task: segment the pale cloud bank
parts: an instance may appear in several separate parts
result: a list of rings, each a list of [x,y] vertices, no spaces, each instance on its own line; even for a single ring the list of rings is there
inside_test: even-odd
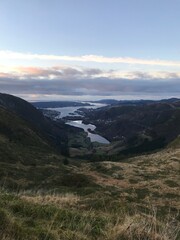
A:
[[[147,80],[160,79],[165,80],[176,79],[180,79],[180,72],[176,72],[156,71],[152,72],[134,71],[129,72],[125,71],[111,70],[104,70],[96,68],[91,68],[68,66],[62,66],[62,65],[50,67],[42,68],[44,67],[35,67],[31,66],[27,67],[22,66],[10,67],[8,68],[0,65],[0,77],[8,77],[16,79],[23,79],[27,80],[32,78],[49,80],[56,79],[72,79],[70,80],[77,79],[84,79],[84,82],[86,79],[103,78],[108,78],[109,80],[114,79],[124,79],[131,80],[136,79]]]
[[[33,67],[16,67],[3,71],[3,67],[1,65],[0,78],[0,91],[18,95],[24,95],[28,100],[32,96],[38,96],[39,99],[43,99],[43,96],[62,96],[72,98],[72,96],[76,96],[76,98],[82,98],[82,96],[90,96],[93,98],[98,96],[105,97],[129,96],[138,98],[138,96],[146,96],[149,98],[176,96],[176,97],[180,95],[180,72],[142,72],[138,71],[134,72],[123,72],[112,70],[106,71],[95,68],[74,67],[56,66],[47,68]]]
[[[60,61],[69,62],[67,61],[76,62],[87,62],[102,63],[111,64],[118,63],[122,64],[143,65],[159,66],[174,67],[180,67],[180,61],[172,61],[156,59],[145,59],[126,57],[109,57],[94,55],[73,56],[54,55],[40,54],[24,53],[9,51],[0,51],[0,59],[1,61],[6,60],[26,60],[30,61],[34,60],[51,61]]]

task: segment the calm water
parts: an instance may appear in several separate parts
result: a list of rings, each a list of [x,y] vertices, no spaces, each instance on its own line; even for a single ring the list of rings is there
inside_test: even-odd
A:
[[[62,118],[64,117],[73,115],[74,116],[80,116],[80,114],[76,113],[77,110],[81,108],[92,109],[96,109],[102,107],[107,106],[106,104],[94,103],[92,104],[94,105],[89,106],[85,106],[73,107],[69,107],[53,108],[48,108],[46,109],[53,110],[60,112],[60,114],[58,118]]]
[[[82,123],[82,120],[77,120],[79,121],[70,121],[66,122],[66,124],[76,127],[78,127],[84,129],[84,131],[88,133],[88,136],[91,140],[91,142],[97,142],[105,144],[109,144],[110,142],[108,140],[97,134],[90,133],[88,130],[89,129],[93,131],[94,129],[95,131],[96,126],[91,124],[86,124]]]
[[[81,120],[77,121],[67,121],[66,124],[76,127],[78,127],[84,129],[84,131],[88,133],[88,136],[91,140],[91,142],[97,142],[105,144],[109,144],[110,143],[108,140],[97,134],[90,133],[88,130],[89,129],[93,131],[94,129],[95,131],[96,126],[91,124],[83,124]],[[62,118],[64,117],[73,115],[74,116],[80,116],[80,114],[75,112],[81,108],[92,109],[90,108],[96,109],[102,107],[107,106],[106,104],[96,103],[92,103],[88,102],[93,105],[90,106],[76,107],[51,108],[47,108],[50,110],[54,110],[61,113],[60,114],[57,118]]]

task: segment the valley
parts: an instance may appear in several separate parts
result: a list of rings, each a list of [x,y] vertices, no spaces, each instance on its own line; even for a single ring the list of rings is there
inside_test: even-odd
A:
[[[163,103],[156,102],[145,104],[111,105],[111,104],[95,109],[81,107],[81,116],[70,115],[59,119],[56,109],[43,113],[24,100],[5,94],[0,94],[0,228],[0,237],[4,240],[57,240],[61,239],[68,240],[117,240],[122,239],[126,240],[133,239],[142,240],[146,239],[153,240],[179,240],[179,211],[180,207],[179,184],[180,139],[179,118],[180,109],[179,100]],[[109,138],[110,144],[105,144],[91,141],[87,132]],[[80,123],[86,125],[86,131],[78,127],[73,123]],[[73,126],[66,124],[67,121],[71,121]]]
[[[48,108],[48,103],[47,105],[43,104],[44,108],[41,108],[42,111],[44,115],[52,119],[53,120],[63,119],[67,125],[68,125],[83,129],[88,135],[86,136],[91,139],[89,140],[92,142],[96,142],[104,144],[109,144],[109,141],[106,139],[97,134],[93,134],[94,129],[95,131],[96,126],[91,124],[84,124],[83,121],[84,113],[83,111],[87,109],[98,109],[107,106],[106,104],[96,103],[87,102],[87,105],[85,105],[86,103],[85,102],[81,103],[78,102],[77,104],[84,104],[84,106],[83,108],[79,106],[80,107],[76,107],[70,106],[71,107],[66,107],[67,104],[60,108],[53,107],[55,108]],[[75,103],[71,104],[74,105],[75,105]],[[34,105],[36,106],[36,102]]]
[[[169,100],[153,101],[115,101],[103,100],[102,103],[87,102],[88,106],[80,107],[65,107],[48,109],[50,108],[43,108],[42,111],[47,116],[56,121],[59,119],[63,120],[66,124],[84,129],[92,144],[87,147],[93,151],[87,151],[87,155],[97,155],[96,157],[103,155],[113,156],[117,155],[122,156],[138,154],[146,152],[150,152],[164,147],[175,138],[177,137],[180,130],[179,124],[180,118],[180,103],[179,99],[167,99]],[[56,112],[55,117],[52,115]]]

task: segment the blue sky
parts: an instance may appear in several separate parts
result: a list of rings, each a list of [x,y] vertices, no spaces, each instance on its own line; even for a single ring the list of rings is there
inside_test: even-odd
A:
[[[125,99],[130,98],[159,98],[175,96],[179,96],[180,84],[180,19],[179,15],[180,9],[180,0],[152,0],[148,1],[140,0],[35,0],[28,1],[19,0],[0,0],[0,90],[21,96],[29,100],[50,99],[87,99],[104,97]]]

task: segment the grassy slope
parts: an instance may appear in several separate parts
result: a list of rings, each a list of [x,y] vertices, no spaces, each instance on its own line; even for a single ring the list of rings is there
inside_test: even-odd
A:
[[[41,239],[88,240],[94,239],[119,240],[124,240],[133,239],[142,240],[147,239],[158,240],[178,240],[180,236],[178,233],[179,228],[178,221],[179,198],[178,194],[179,186],[178,178],[179,174],[179,161],[180,157],[179,138],[170,147],[160,152],[128,159],[124,162],[117,162],[81,163],[72,162],[67,168],[71,175],[69,179],[66,179],[66,183],[71,182],[70,186],[62,187],[57,192],[58,181],[55,188],[54,182],[50,183],[52,188],[50,192],[44,185],[42,190],[36,191],[22,191],[10,193],[1,189],[0,198],[0,216],[1,222],[0,235],[3,240],[17,239],[30,240]],[[80,179],[81,184],[74,187],[79,176],[84,177],[84,185]],[[52,193],[54,188],[55,193]]]
[[[64,157],[56,153],[52,147],[34,131],[28,123],[13,113],[10,112],[3,108],[0,108],[0,187],[16,190],[16,191],[26,189],[34,189],[38,190],[43,188],[50,189],[56,189],[56,191],[62,190],[62,188],[70,187],[71,188],[91,185],[91,181],[80,173],[72,173],[71,167],[63,165]]]
[[[117,240],[134,239],[168,239],[170,240],[177,239],[179,199],[178,193],[179,187],[179,174],[180,142],[178,137],[168,148],[160,152],[128,159],[123,162],[106,162],[92,163],[78,162],[70,160],[70,164],[66,166],[62,165],[63,157],[56,154],[52,148],[24,121],[12,113],[11,113],[0,107],[0,178],[1,182],[0,199],[0,239],[5,240],[43,240],[52,239],[57,240],[62,239],[66,240],[97,239]]]
[[[27,240],[47,239],[56,240],[61,239],[68,240],[79,240],[104,239],[108,240],[149,239],[168,239],[170,240],[177,239],[178,224],[173,214],[169,214],[165,216],[160,215],[155,207],[151,207],[151,210],[141,211],[130,205],[118,199],[115,195],[112,197],[104,193],[88,196],[80,196],[71,194],[59,195],[43,195],[22,193],[18,195],[10,194],[5,192],[1,192],[0,196],[0,233],[1,239],[6,240],[18,239]]]
[[[25,187],[29,184],[28,182],[28,178],[33,178],[33,174],[34,168],[39,166],[48,162],[54,161],[58,157],[53,155],[53,151],[46,141],[37,135],[31,128],[28,124],[16,115],[10,112],[3,108],[0,108],[0,174],[1,186],[16,187]]]

